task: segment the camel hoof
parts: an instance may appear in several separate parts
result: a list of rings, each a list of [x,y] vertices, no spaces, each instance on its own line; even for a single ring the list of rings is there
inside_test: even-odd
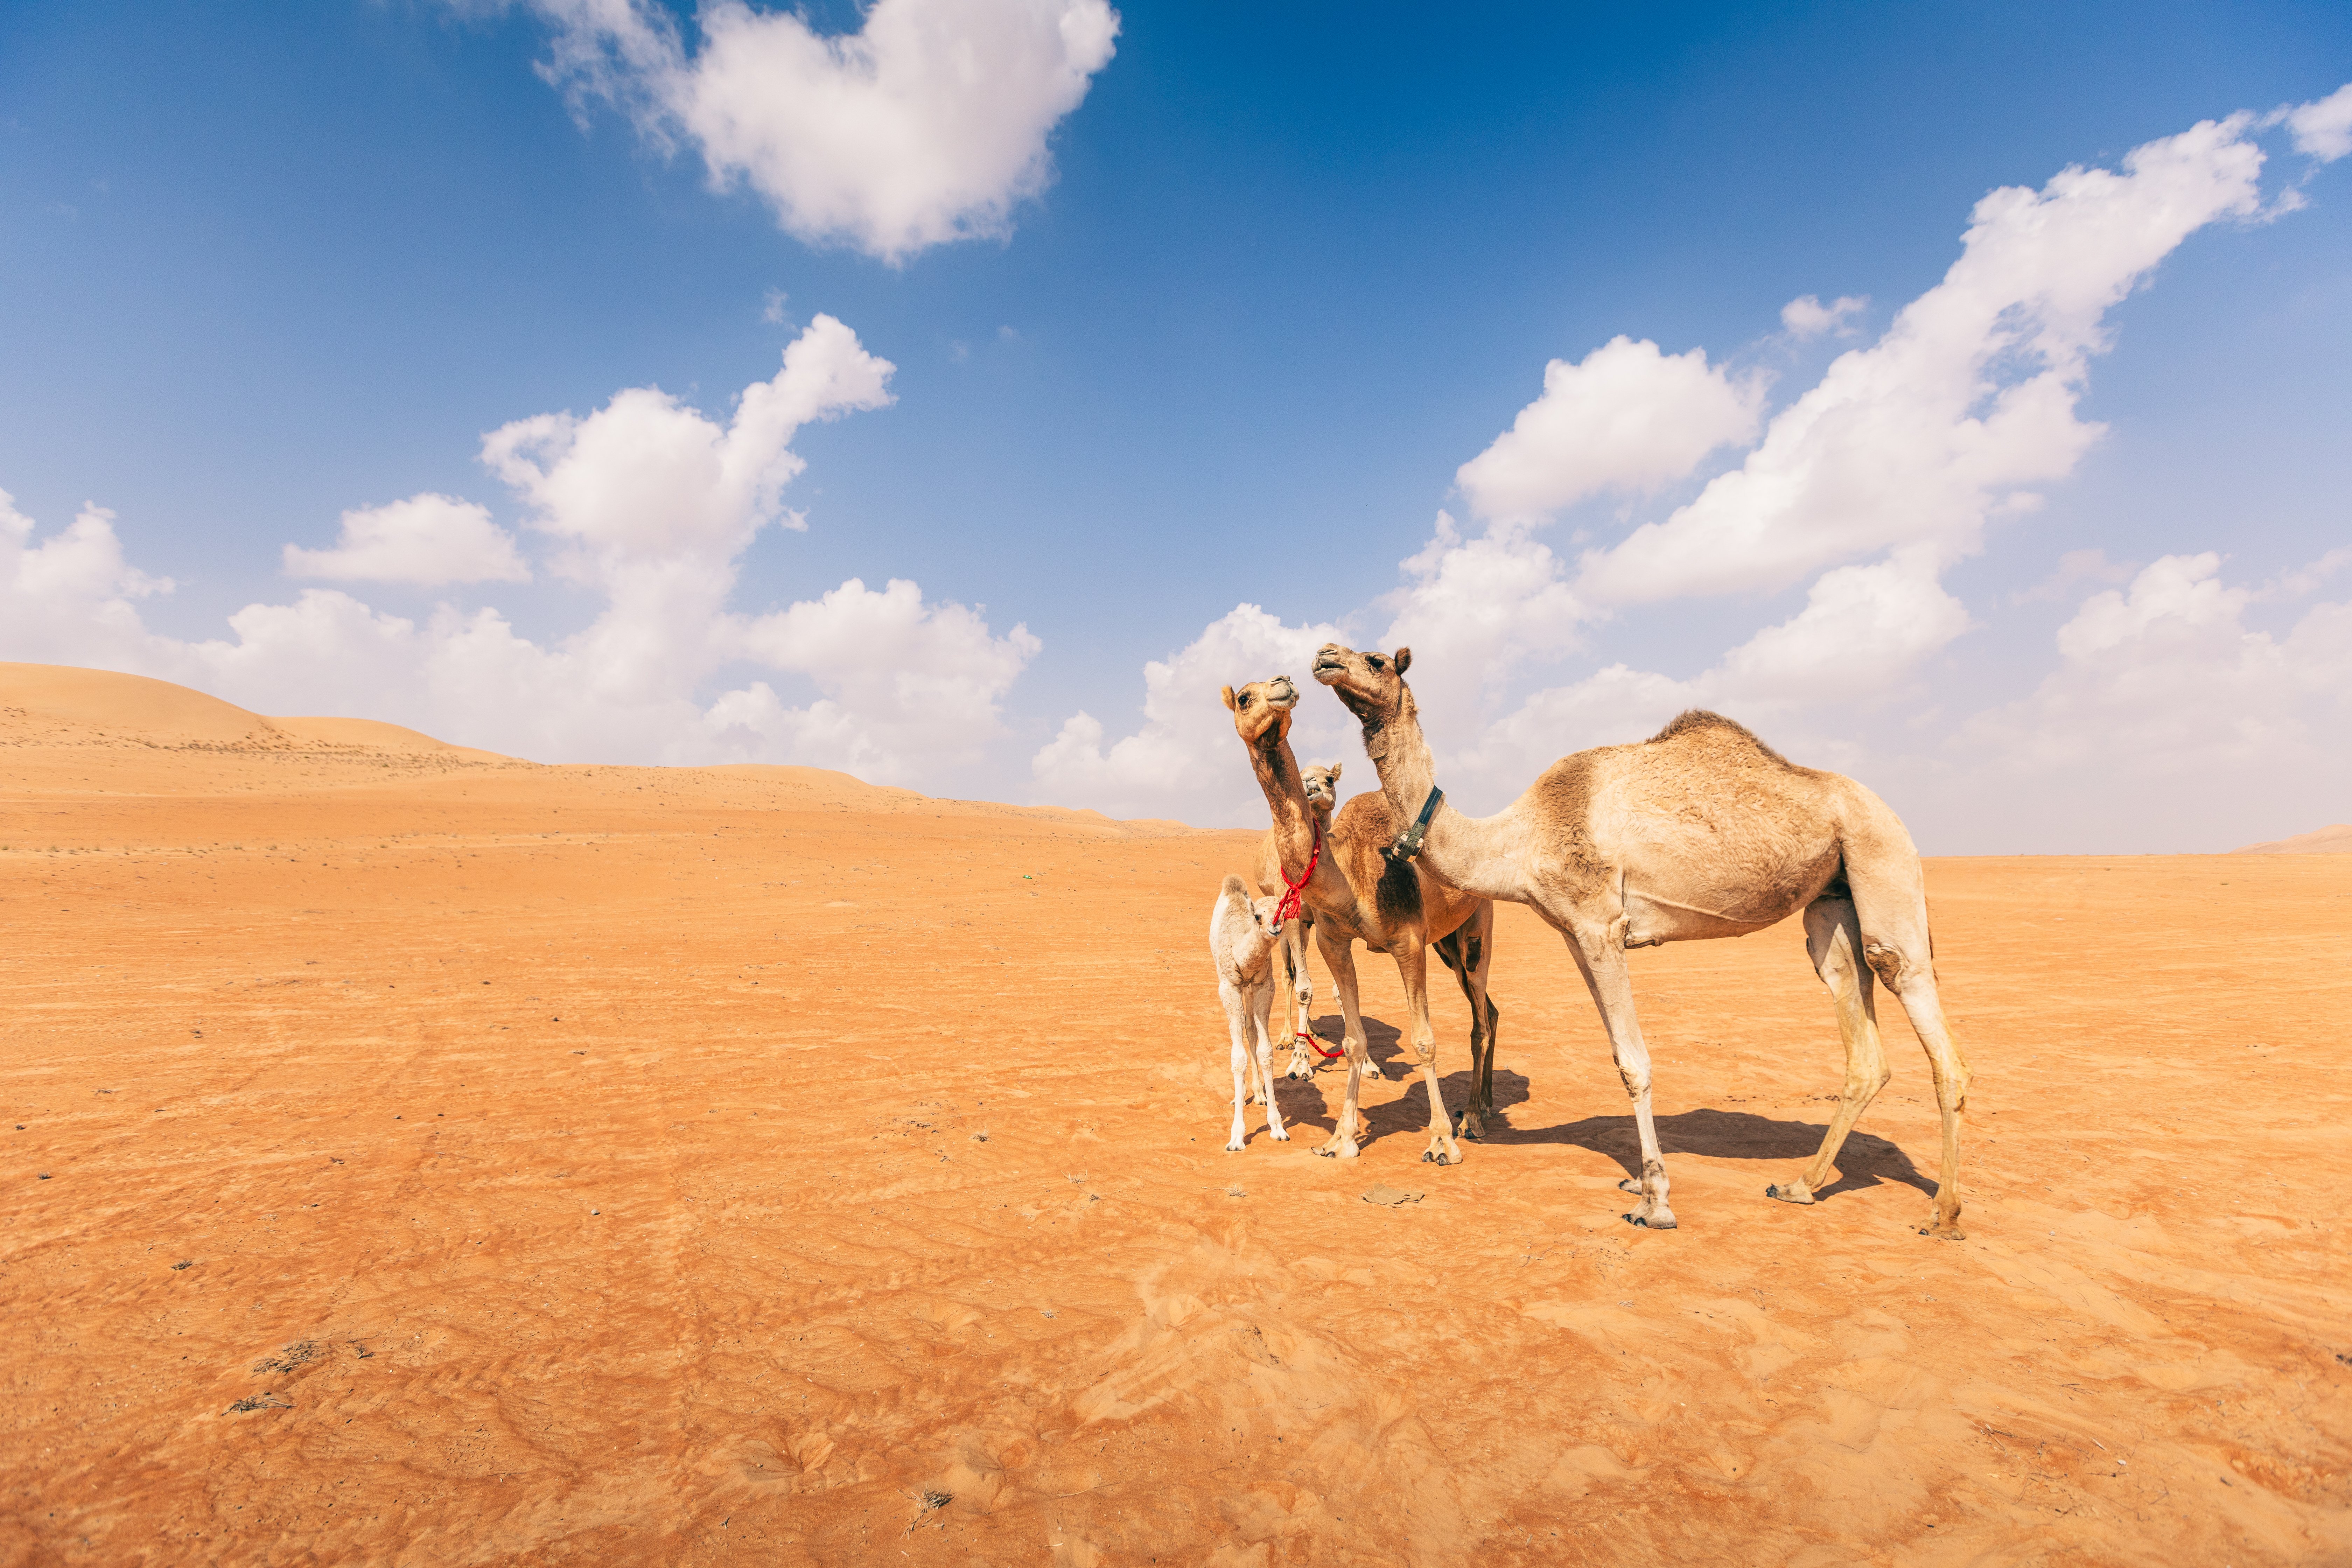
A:
[[[1282,1142],[1291,1142],[1290,1134],[1285,1130],[1275,1130],[1270,1131],[1269,1136],[1272,1141]]]
[[[1811,1205],[1816,1201],[1811,1192],[1802,1186],[1783,1186],[1778,1184],[1773,1184],[1767,1186],[1767,1197],[1798,1205]]]
[[[1677,1223],[1670,1215],[1662,1216],[1654,1215],[1646,1217],[1629,1213],[1623,1216],[1628,1223],[1638,1227],[1660,1230],[1668,1230],[1677,1228]]]
[[[1918,1235],[1951,1241],[1966,1240],[1966,1233],[1956,1225],[1945,1226],[1922,1227]]]
[[[1643,1190],[1642,1181],[1636,1177],[1629,1177],[1622,1180],[1618,1184],[1620,1190],[1638,1194]]]

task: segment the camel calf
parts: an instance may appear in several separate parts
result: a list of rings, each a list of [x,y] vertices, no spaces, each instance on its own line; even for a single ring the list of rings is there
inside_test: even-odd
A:
[[[1272,1093],[1270,1019],[1275,990],[1275,950],[1285,927],[1276,915],[1277,900],[1269,896],[1253,899],[1239,876],[1226,876],[1213,910],[1209,931],[1210,952],[1217,975],[1219,994],[1229,1023],[1234,1107],[1227,1151],[1242,1151],[1245,1142],[1245,1106],[1250,1097],[1246,1072],[1252,1059],[1249,1045],[1253,1026],[1257,1039],[1255,1058],[1257,1079],[1268,1086],[1265,1099],[1270,1138],[1286,1142],[1289,1139]]]

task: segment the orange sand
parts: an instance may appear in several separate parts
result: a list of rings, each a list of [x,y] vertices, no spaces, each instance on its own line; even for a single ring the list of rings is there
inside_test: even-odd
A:
[[[1300,1141],[1224,1153],[1224,1036],[1203,944],[1213,891],[1255,837],[928,799],[809,770],[532,767],[379,730],[323,728],[0,666],[0,1140],[1,1562],[29,1563],[2305,1563],[2352,1562],[2352,1249],[2336,1210],[2352,1175],[2352,858],[2335,856],[1937,860],[1928,869],[1946,1000],[1977,1072],[1966,1144],[1966,1243],[1922,1239],[1936,1131],[1923,1060],[1889,1009],[1896,1072],[1815,1208],[1763,1198],[1815,1144],[1840,1073],[1833,1023],[1794,929],[1634,955],[1681,1230],[1643,1234],[1620,1222],[1631,1123],[1593,1013],[1556,938],[1506,908],[1495,971],[1505,1129],[1453,1170],[1421,1165],[1422,1089],[1391,1078],[1366,1090],[1375,1137],[1359,1162],[1314,1159],[1340,1089],[1335,1074],[1281,1090]],[[1392,965],[1360,958],[1377,1058],[1394,1063],[1402,1005]],[[1436,1012],[1450,1094],[1464,1082],[1465,1009],[1450,994]],[[1359,1201],[1377,1183],[1424,1194],[1393,1208]]]

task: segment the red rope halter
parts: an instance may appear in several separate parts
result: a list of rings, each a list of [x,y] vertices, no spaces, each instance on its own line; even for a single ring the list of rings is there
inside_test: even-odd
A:
[[[1276,909],[1276,918],[1277,924],[1302,914],[1304,889],[1310,880],[1318,863],[1322,847],[1319,820],[1309,816],[1313,834],[1313,850],[1307,867],[1295,884],[1284,875],[1286,891]],[[1328,1060],[1339,1059],[1343,1052],[1325,1048],[1316,1037],[1304,1031],[1297,1031],[1297,1040],[1309,1046]]]
[[[1286,892],[1277,905],[1275,917],[1277,925],[1302,913],[1303,892],[1318,866],[1322,847],[1319,822],[1310,816],[1310,825],[1313,831],[1313,851],[1307,868],[1296,883],[1284,875]]]

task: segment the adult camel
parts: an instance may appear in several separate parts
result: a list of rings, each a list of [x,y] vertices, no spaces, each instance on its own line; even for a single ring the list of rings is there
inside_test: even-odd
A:
[[[1675,1225],[1652,1112],[1650,1059],[1638,1026],[1625,954],[1630,948],[1749,933],[1801,910],[1811,960],[1834,997],[1847,1058],[1843,1096],[1815,1157],[1795,1183],[1768,1186],[1768,1196],[1810,1205],[1856,1119],[1890,1077],[1876,1029],[1873,978],[1895,991],[1928,1057],[1942,1118],[1942,1161],[1931,1226],[1920,1233],[1959,1240],[1958,1131],[1969,1076],[1939,1008],[1920,859],[1900,819],[1870,790],[1836,773],[1794,766],[1735,721],[1706,711],[1686,711],[1645,742],[1588,749],[1559,759],[1500,814],[1472,819],[1444,804],[1405,674],[1412,650],[1362,653],[1331,643],[1318,652],[1312,671],[1356,716],[1391,809],[1408,826],[1396,847],[1444,883],[1476,896],[1526,903],[1563,935],[1601,1015],[1635,1114],[1643,1172],[1621,1185],[1641,1196],[1628,1221],[1657,1229]]]
[[[1360,795],[1339,812],[1328,841],[1318,833],[1286,735],[1299,693],[1286,676],[1222,692],[1270,809],[1281,883],[1314,912],[1314,935],[1340,995],[1349,1068],[1342,1110],[1320,1154],[1350,1158],[1359,1154],[1360,1087],[1370,1062],[1360,1013],[1351,945],[1356,940],[1395,959],[1407,995],[1411,1047],[1424,1081],[1430,1106],[1429,1142],[1422,1158],[1441,1164],[1460,1163],[1462,1155],[1440,1086],[1426,993],[1426,954],[1433,944],[1457,974],[1473,1005],[1473,1088],[1460,1132],[1475,1139],[1481,1112],[1491,1114],[1491,1065],[1497,1013],[1486,993],[1492,952],[1492,902],[1461,893],[1383,852],[1396,832],[1383,798]]]

